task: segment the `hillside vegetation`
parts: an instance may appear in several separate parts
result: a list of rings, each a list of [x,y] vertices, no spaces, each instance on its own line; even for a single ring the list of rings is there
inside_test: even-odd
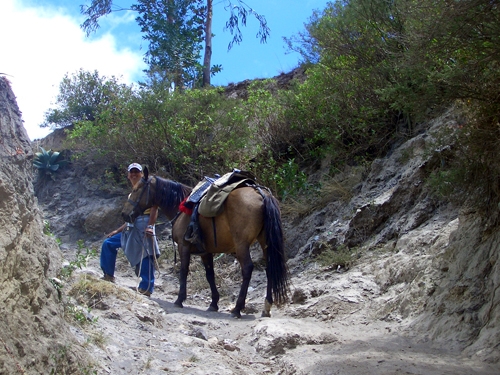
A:
[[[324,10],[314,13],[303,32],[287,40],[290,49],[302,53],[304,75],[284,86],[275,80],[260,80],[250,83],[243,96],[220,87],[172,91],[170,85],[154,80],[135,86],[122,85],[115,77],[101,77],[98,72],[81,72],[66,76],[61,83],[57,106],[47,112],[45,126],[71,127],[70,136],[73,146],[95,158],[104,158],[110,166],[109,178],[113,180],[123,178],[118,172],[132,160],[139,160],[160,175],[193,184],[203,176],[238,168],[252,171],[285,202],[290,198],[299,201],[305,196],[320,195],[330,180],[347,166],[363,166],[390,151],[395,144],[422,131],[423,124],[453,106],[460,111],[459,126],[453,129],[453,147],[430,178],[436,192],[450,198],[469,198],[471,204],[485,212],[496,224],[500,170],[498,163],[499,115],[498,84],[500,80],[500,12],[496,1],[468,0],[461,1],[401,0],[354,0],[330,2]],[[437,142],[436,148],[445,147]]]

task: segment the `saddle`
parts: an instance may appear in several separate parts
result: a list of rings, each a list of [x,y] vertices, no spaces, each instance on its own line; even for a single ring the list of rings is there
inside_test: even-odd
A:
[[[233,171],[222,176],[216,175],[215,178],[205,176],[204,179],[197,184],[185,202],[185,206],[192,209],[191,219],[184,236],[184,240],[196,245],[197,251],[191,254],[201,255],[206,252],[203,242],[202,234],[199,227],[198,216],[211,217],[214,231],[214,238],[216,238],[215,233],[216,231],[214,218],[223,212],[223,203],[231,192],[235,189],[242,186],[256,186],[256,179],[252,173],[233,168]]]

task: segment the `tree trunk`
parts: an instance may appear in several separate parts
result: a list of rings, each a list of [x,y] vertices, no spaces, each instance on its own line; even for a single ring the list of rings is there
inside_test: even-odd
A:
[[[172,60],[176,61],[174,71],[171,73],[173,74],[174,90],[179,91],[183,91],[184,85],[182,74],[182,67],[183,63],[177,54]],[[168,0],[168,4],[166,17],[169,24],[173,24],[174,22],[173,12],[175,8],[174,0]]]
[[[207,0],[207,12],[205,30],[205,52],[203,64],[203,87],[211,86],[210,85],[211,72],[210,69],[211,65],[212,45],[212,24],[213,4],[213,0]]]

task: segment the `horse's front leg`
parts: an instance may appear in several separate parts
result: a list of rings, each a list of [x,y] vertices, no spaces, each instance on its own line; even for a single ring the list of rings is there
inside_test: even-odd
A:
[[[240,292],[236,304],[234,308],[231,312],[231,315],[237,318],[241,318],[241,310],[243,310],[245,306],[245,302],[250,281],[254,266],[250,256],[249,252],[248,250],[243,258],[239,259],[242,272],[242,282]]]
[[[211,252],[202,256],[201,257],[205,268],[206,278],[210,286],[212,299],[211,303],[207,311],[218,311],[218,303],[220,296],[216,286],[214,270],[213,255]]]
[[[179,277],[180,286],[177,300],[174,303],[175,306],[182,308],[183,304],[182,303],[186,300],[187,296],[187,278],[189,270],[190,260],[190,252],[189,245],[184,244],[180,244],[179,247],[180,262],[181,262]]]

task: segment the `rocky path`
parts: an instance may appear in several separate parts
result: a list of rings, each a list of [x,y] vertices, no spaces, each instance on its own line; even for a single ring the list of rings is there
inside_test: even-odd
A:
[[[189,297],[182,310],[174,306],[178,285],[176,274],[171,260],[164,263],[157,281],[156,291],[150,299],[130,290],[138,282],[124,258],[119,258],[116,285],[101,281],[97,259],[90,260],[88,267],[74,274],[72,290],[78,290],[78,285],[93,285],[93,297],[87,293],[87,303],[93,306],[89,317],[95,323],[75,325],[75,334],[92,354],[98,374],[314,374],[378,375],[401,374],[444,375],[487,375],[500,374],[499,370],[484,363],[473,362],[446,347],[438,347],[420,337],[411,337],[407,328],[410,322],[393,317],[374,318],[373,313],[377,303],[383,303],[383,296],[371,275],[364,272],[362,264],[346,272],[308,267],[293,275],[293,303],[279,309],[273,307],[271,318],[260,318],[260,312],[263,302],[265,280],[264,271],[255,269],[249,291],[247,309],[242,319],[233,319],[230,314],[239,285],[237,265],[226,261],[222,268],[229,273],[221,283],[222,298],[219,312],[205,312],[209,302],[208,290],[196,287],[202,280],[195,270],[190,277],[188,288]],[[71,293],[82,301],[82,293]]]

